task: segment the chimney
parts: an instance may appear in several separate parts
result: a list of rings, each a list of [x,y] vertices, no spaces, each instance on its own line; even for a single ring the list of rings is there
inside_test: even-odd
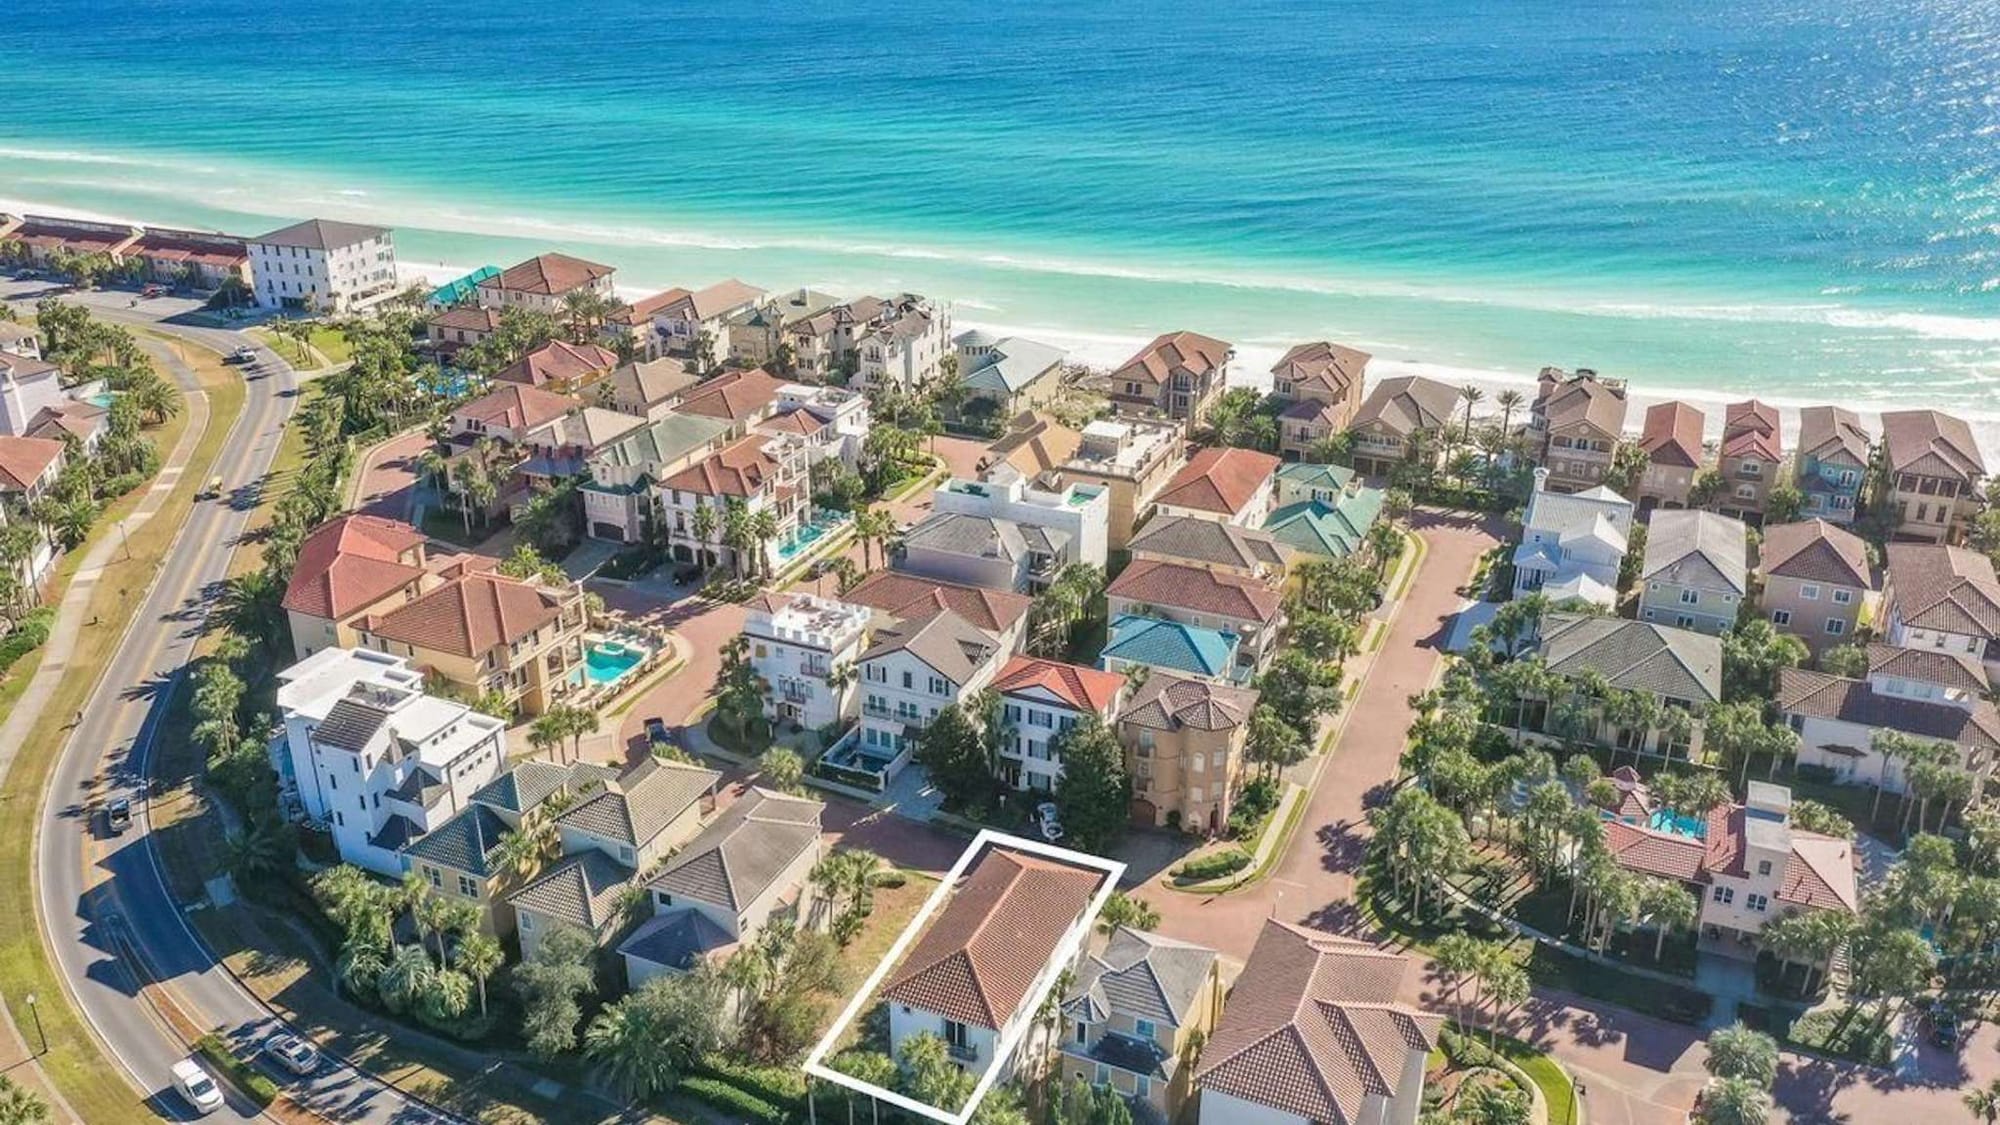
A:
[[[1533,473],[1534,481],[1534,491],[1538,493],[1546,490],[1546,485],[1550,475],[1550,470],[1545,467],[1536,467]]]

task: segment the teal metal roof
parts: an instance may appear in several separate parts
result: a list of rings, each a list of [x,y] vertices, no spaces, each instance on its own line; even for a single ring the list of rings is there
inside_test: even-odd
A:
[[[1345,491],[1355,476],[1353,469],[1337,465],[1303,462],[1285,463],[1277,470],[1276,477],[1280,490],[1289,487],[1304,492],[1315,488]]]
[[[487,265],[465,276],[438,288],[431,295],[430,302],[432,306],[449,308],[470,299],[481,282],[499,276],[501,270],[498,266]]]
[[[1100,657],[1105,663],[1113,659],[1180,671],[1199,676],[1222,678],[1233,676],[1238,637],[1233,633],[1133,614],[1125,614],[1111,622],[1108,642]]]
[[[1276,509],[1266,521],[1263,530],[1279,541],[1298,550],[1331,557],[1345,557],[1360,547],[1367,532],[1379,515],[1383,502],[1383,494],[1379,489],[1361,488],[1345,495],[1336,503],[1313,500],[1299,501]]]

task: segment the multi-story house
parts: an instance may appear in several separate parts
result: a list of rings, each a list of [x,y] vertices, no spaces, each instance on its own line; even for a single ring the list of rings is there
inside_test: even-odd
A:
[[[653,314],[654,330],[666,352],[687,359],[697,374],[707,373],[720,365],[730,354],[729,320],[745,313],[765,299],[765,290],[731,278],[666,303]]]
[[[1154,498],[1158,513],[1164,516],[1196,516],[1248,527],[1261,527],[1275,505],[1275,474],[1282,463],[1276,456],[1248,449],[1208,447],[1197,452]]]
[[[1132,562],[1161,561],[1190,563],[1219,573],[1252,579],[1282,582],[1292,556],[1291,550],[1268,533],[1201,518],[1156,516],[1126,545]]]
[[[619,365],[618,353],[595,343],[575,344],[559,339],[549,341],[492,376],[494,384],[519,384],[562,394],[572,394],[605,380]]]
[[[1003,656],[1021,651],[1025,640],[1026,625],[1032,599],[1010,591],[953,583],[901,572],[877,570],[841,596],[842,602],[869,607],[872,615],[871,628],[886,629],[947,609],[991,637],[996,652]]]
[[[567,315],[567,301],[574,295],[588,296],[607,302],[614,301],[614,268],[559,253],[546,253],[524,261],[478,283],[474,297],[480,306],[495,310],[520,309],[544,314],[561,319]]]
[[[581,405],[578,400],[552,391],[524,384],[506,383],[495,387],[486,393],[454,408],[447,420],[446,443],[457,451],[469,448],[484,438],[508,446],[524,445],[529,433],[539,429]]]
[[[1018,524],[1006,519],[948,512],[935,512],[903,534],[893,556],[896,570],[950,582],[1024,592],[1045,588],[1070,563],[1080,561],[1079,544],[1060,528]]]
[[[283,748],[274,743],[272,752],[281,780],[313,821],[326,825],[343,860],[393,878],[404,874],[402,848],[465,809],[475,792],[500,773],[506,761],[505,724],[459,703],[425,694],[423,673],[402,659],[367,651],[327,648],[281,672],[277,702],[284,729]]]
[[[1059,535],[1069,545],[1062,553],[1064,562],[1085,562],[1101,568],[1107,565],[1110,516],[1110,493],[1105,487],[1082,484],[1064,484],[1052,490],[1038,489],[1010,466],[999,466],[978,481],[952,478],[933,492],[932,511],[1006,520],[1024,529],[1037,527]]]
[[[1586,367],[1572,372],[1545,366],[1537,378],[1537,396],[1531,406],[1527,432],[1537,464],[1550,469],[1549,488],[1563,492],[1576,492],[1599,485],[1611,468],[1623,431],[1627,407],[1626,383],[1604,378]]]
[[[505,842],[509,835],[544,822],[553,804],[571,802],[618,775],[614,768],[583,763],[563,766],[539,759],[521,762],[480,788],[460,811],[401,850],[406,871],[417,876],[442,898],[470,902],[479,910],[481,930],[496,936],[512,933],[516,927],[513,909],[505,900],[508,892],[537,872],[516,869],[506,861]]]
[[[463,574],[406,602],[361,617],[352,624],[362,647],[405,657],[468,699],[497,694],[507,705],[526,715],[538,715],[582,683],[582,635],[588,624],[581,585],[556,586],[484,572]]]
[[[1257,691],[1167,671],[1154,671],[1133,691],[1119,715],[1118,729],[1133,787],[1132,817],[1135,823],[1210,835],[1219,834],[1227,822],[1237,796],[1250,719],[1259,698]]]
[[[911,294],[904,294],[891,301],[878,320],[853,345],[857,361],[856,384],[865,389],[894,386],[910,391],[935,384],[940,376],[942,358],[951,353],[951,309]]]
[[[1018,791],[1052,792],[1063,774],[1062,737],[1090,718],[1109,728],[1116,716],[1125,678],[1101,670],[1021,655],[1011,656],[990,685],[999,698],[1004,729],[996,765],[1002,783]]]
[[[695,387],[698,380],[681,359],[669,355],[620,365],[593,389],[597,405],[650,420],[657,420],[669,414],[682,397]]]
[[[146,228],[138,240],[122,253],[123,260],[141,262],[144,278],[154,282],[201,291],[213,291],[232,277],[247,286],[251,280],[247,243],[243,238],[219,233],[184,229]]]
[[[641,363],[658,359],[666,352],[669,342],[659,328],[659,322],[664,311],[679,305],[692,295],[687,289],[675,287],[620,306],[605,317],[602,328],[603,337],[623,354]]]
[[[1011,1076],[1016,1057],[999,1058],[999,1043],[1035,1018],[1037,1006],[1030,1001],[1068,968],[1057,955],[1078,926],[1088,926],[1086,914],[1104,881],[1105,872],[1073,866],[995,845],[978,856],[951,892],[951,897],[888,978],[880,993],[888,1011],[890,1054],[899,1059],[911,1037],[925,1033],[943,1038],[953,1061],[976,1075],[998,1065],[1000,1081]]]
[[[860,657],[862,705],[859,752],[891,777],[907,763],[915,738],[942,709],[988,686],[1006,657],[996,637],[947,608],[924,616],[909,618],[876,631],[872,644]]]
[[[1748,593],[1748,532],[1743,522],[1711,512],[1686,510],[1655,511],[1649,526],[1640,576],[1639,619],[1717,635],[1734,628]]]
[[[52,488],[62,471],[66,458],[66,447],[64,441],[42,437],[0,436],[0,528],[14,523],[40,527],[32,513],[34,504]],[[54,564],[55,554],[49,534],[38,535],[20,563],[16,579],[23,589],[38,589],[41,581]]]
[[[1273,393],[1287,404],[1278,416],[1279,455],[1287,462],[1309,460],[1312,451],[1320,442],[1348,429],[1359,411],[1365,392],[1365,376],[1370,354],[1323,340],[1291,347],[1272,368]]]
[[[965,393],[965,403],[959,407],[960,417],[984,416],[1002,421],[1044,405],[1061,391],[1061,372],[1068,355],[1062,349],[1021,337],[996,337],[976,329],[963,332],[953,340],[958,366],[958,376]]]
[[[873,424],[872,411],[865,395],[838,387],[789,383],[778,387],[771,414],[753,427],[757,433],[793,435],[806,444],[814,465],[836,457],[850,468],[858,470],[867,434]]]
[[[1851,679],[1795,668],[1781,669],[1776,702],[1778,711],[1800,738],[1797,764],[1828,770],[1838,784],[1878,785],[1898,794],[1906,789],[1909,763],[1891,755],[1886,761],[1873,744],[1878,731],[1894,731],[1923,741],[1950,744],[1957,754],[1955,765],[1981,776],[1989,772],[2000,749],[2000,715],[1985,697],[1991,679],[1976,658],[1946,651],[1871,644],[1867,679]]]
[[[771,360],[775,365],[779,358],[789,359],[789,371],[808,378],[844,382],[860,373],[859,341],[900,312],[897,304],[871,295],[844,302],[814,307],[817,301],[833,299],[801,289],[795,306],[806,313],[782,318],[779,340],[788,354]]]
[[[1845,525],[1853,523],[1870,466],[1871,438],[1853,411],[1837,406],[1810,406],[1801,410],[1796,472],[1797,486],[1804,498],[1803,514]]]
[[[872,613],[868,607],[802,593],[765,593],[751,601],[742,631],[749,644],[749,658],[763,687],[765,717],[811,730],[852,720],[858,709],[858,660],[866,644]]]
[[[437,312],[425,322],[426,334],[437,354],[447,360],[456,356],[459,351],[482,343],[498,332],[501,326],[501,316],[499,310],[473,305],[458,305]]]
[[[1934,410],[1888,411],[1881,416],[1883,431],[1883,478],[1879,485],[1895,518],[1894,537],[1901,540],[1940,543],[1955,541],[1982,502],[1981,485],[1986,473],[1981,453],[1966,421]]]
[[[364,514],[340,515],[311,531],[301,543],[281,606],[286,613],[297,661],[325,648],[355,648],[360,643],[355,624],[375,608],[416,599],[433,573],[426,558],[424,535],[408,524]]]
[[[29,359],[42,359],[41,339],[35,329],[10,320],[0,319],[0,356]]]
[[[1303,554],[1334,558],[1346,557],[1360,548],[1380,513],[1386,496],[1382,490],[1363,485],[1354,470],[1338,465],[1301,462],[1281,465],[1275,476],[1275,506],[1261,527],[1282,546]]]
[[[1650,694],[1661,707],[1695,714],[1686,743],[1668,739],[1669,730],[1621,728],[1601,719],[1584,735],[1623,751],[1692,761],[1702,742],[1700,714],[1722,699],[1722,649],[1719,637],[1658,624],[1610,617],[1553,612],[1546,615],[1536,645],[1547,669],[1559,678],[1576,678],[1591,672],[1611,687]],[[1556,709],[1550,702],[1530,701],[1523,705],[1521,728],[1534,736],[1562,736],[1550,726]]]
[[[1073,984],[1061,1002],[1064,1029],[1060,1043],[1060,1071],[1064,1077],[1111,1088],[1119,1094],[1151,1106],[1160,1121],[1174,1121],[1191,1090],[1189,1076],[1202,1044],[1220,1016],[1223,996],[1218,953],[1208,948],[1121,926],[1114,930],[1102,951],[1087,956],[1075,972]]]
[[[1227,630],[1138,613],[1112,617],[1108,625],[1107,642],[1099,655],[1103,669],[1123,675],[1143,666],[1149,674],[1165,671],[1238,684],[1249,682],[1253,665],[1239,658],[1240,637]]]
[[[1062,424],[1044,413],[1025,411],[1007,422],[1005,434],[990,443],[979,464],[983,473],[1005,464],[1030,479],[1046,481],[1058,479],[1065,464],[1076,455],[1082,445],[1083,433]]]
[[[579,485],[586,533],[594,538],[631,543],[643,541],[649,527],[660,526],[664,508],[659,483],[718,452],[731,432],[727,421],[669,412],[598,449],[585,465],[590,477]]]
[[[1817,655],[1834,646],[1850,643],[1856,635],[1867,594],[1874,589],[1865,543],[1859,536],[1822,518],[1765,527],[1760,552],[1759,572],[1761,579],[1760,609],[1778,630],[1800,638]]]
[[[730,507],[740,505],[751,518],[769,510],[775,521],[775,536],[757,546],[762,566],[774,574],[787,557],[786,551],[809,512],[811,498],[806,494],[808,452],[805,444],[790,438],[754,435],[740,439],[660,482],[661,515],[669,546],[677,560],[698,561],[705,567],[728,565],[747,571],[738,561],[739,548],[723,542]],[[701,508],[711,509],[714,526],[706,535],[701,532],[695,514]]]
[[[1275,655],[1284,622],[1282,584],[1210,570],[1197,565],[1173,561],[1135,560],[1106,589],[1108,612],[1112,621],[1128,615],[1152,617],[1230,633],[1237,639],[1235,654],[1241,675],[1250,676],[1265,669]]]
[[[1606,822],[1606,845],[1617,864],[1631,872],[1686,883],[1699,899],[1698,931],[1738,941],[1748,957],[1756,936],[1770,919],[1800,910],[1836,910],[1851,914],[1858,910],[1857,861],[1851,840],[1812,833],[1791,824],[1791,791],[1767,782],[1749,781],[1745,803],[1724,805],[1710,811],[1700,835],[1610,820]]]
[[[1616,604],[1618,576],[1629,545],[1634,506],[1624,497],[1601,485],[1572,495],[1548,490],[1549,470],[1545,467],[1534,470],[1534,489],[1523,515],[1522,541],[1511,556],[1514,569],[1513,597],[1542,592],[1554,603],[1577,599],[1609,609]]]
[[[33,264],[46,267],[59,252],[78,256],[100,254],[115,260],[141,237],[142,229],[126,223],[88,221],[64,217],[0,214],[0,239],[17,244]]]
[[[760,369],[725,371],[708,379],[685,393],[675,409],[676,413],[713,418],[729,423],[734,437],[742,437],[773,414],[786,384]]]
[[[653,916],[619,944],[629,989],[638,989],[659,974],[687,972],[717,955],[753,944],[773,918],[784,917],[800,924],[811,920],[813,901],[810,874],[823,855],[821,831],[822,802],[752,787],[645,881]]]
[[[1414,1125],[1422,1108],[1427,1059],[1438,1042],[1445,1018],[1399,1002],[1410,959],[1364,942],[1268,918],[1194,1071],[1193,1084],[1199,1095],[1199,1125],[1322,1125],[1333,1122],[1373,1125]]]
[[[1061,485],[1098,485],[1109,491],[1108,548],[1121,549],[1151,514],[1157,494],[1186,461],[1184,436],[1177,425],[1128,419],[1091,421],[1083,428],[1078,446],[1053,477]]]
[[[1423,455],[1434,458],[1442,452],[1434,439],[1450,422],[1462,399],[1458,388],[1423,376],[1401,376],[1379,381],[1356,412],[1350,426],[1354,467],[1363,474],[1386,475],[1413,457]]]
[[[398,284],[393,236],[387,228],[313,218],[248,240],[247,249],[256,302],[261,309],[294,309],[337,315],[349,314],[395,292]]]
[[[1884,600],[1887,607],[1885,636],[1891,644],[1963,655],[1984,664],[2000,677],[2000,585],[1990,558],[1970,549],[1923,544],[1893,544],[1888,548]]]
[[[1646,456],[1646,465],[1638,480],[1636,500],[1642,513],[1658,508],[1687,508],[1694,480],[1704,463],[1704,417],[1700,411],[1687,403],[1676,400],[1653,405],[1646,410],[1639,448]]]
[[[802,288],[782,295],[766,297],[744,307],[726,320],[727,354],[732,361],[748,366],[784,368],[781,359],[789,356],[793,369],[799,370],[800,353],[805,352],[806,362],[818,366],[822,361],[822,353],[813,341],[822,337],[820,332],[796,333],[792,329],[842,305],[841,300],[833,295]],[[831,333],[834,317],[826,317],[827,332]]]
[[[1109,381],[1111,403],[1119,413],[1173,419],[1190,428],[1200,424],[1226,386],[1229,366],[1235,354],[1232,344],[1184,330],[1156,337],[1111,374]]]
[[[1718,510],[1732,517],[1761,522],[1769,493],[1778,480],[1783,459],[1782,435],[1777,409],[1755,399],[1727,405],[1717,467],[1724,483],[1722,491],[1715,501]]]
[[[563,857],[505,898],[515,914],[522,959],[527,961],[547,935],[565,926],[587,933],[602,946],[618,933],[627,920],[620,901],[640,871],[648,870],[693,838],[701,829],[703,818],[713,812],[719,772],[687,764],[649,758],[556,814],[554,820]]]

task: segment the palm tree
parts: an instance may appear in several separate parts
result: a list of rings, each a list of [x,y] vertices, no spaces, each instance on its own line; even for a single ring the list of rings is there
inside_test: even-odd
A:
[[[884,552],[886,556],[886,541],[894,532],[894,518],[885,508],[873,507],[857,512],[854,519],[856,536],[863,546],[863,567],[872,571],[875,567],[872,550],[876,545],[884,545]]]
[[[1682,884],[1669,879],[1654,879],[1648,883],[1644,894],[1645,910],[1649,922],[1656,930],[1655,961],[1663,957],[1664,941],[1669,931],[1686,929],[1696,924],[1700,913],[1700,901]]]
[[[745,528],[754,551],[752,562],[753,569],[762,569],[767,577],[772,573],[768,555],[768,546],[779,535],[779,526],[776,514],[771,508],[765,507],[752,513]]]
[[[1745,1079],[1767,1088],[1775,1081],[1779,1060],[1779,1046],[1771,1036],[1754,1030],[1739,1022],[1711,1033],[1707,1041],[1707,1055],[1704,1064],[1710,1074],[1721,1079]]]
[[[385,1007],[398,1014],[405,1010],[425,992],[437,970],[427,953],[419,945],[404,945],[396,948],[376,980],[376,990]]]
[[[1460,389],[1460,397],[1465,401],[1465,415],[1463,427],[1462,442],[1470,443],[1473,412],[1474,407],[1485,398],[1484,391],[1475,385],[1467,384]]]
[[[1448,979],[1452,993],[1456,997],[1465,982],[1472,978],[1488,953],[1485,943],[1462,931],[1454,931],[1441,936],[1434,946],[1435,964],[1439,972]]]
[[[500,840],[496,850],[496,860],[500,868],[524,877],[532,875],[549,851],[549,839],[553,832],[552,822],[539,821],[506,834]]]
[[[1508,387],[1499,392],[1495,400],[1503,412],[1501,427],[1503,433],[1511,433],[1511,414],[1524,404],[1524,396],[1520,390]]]
[[[1996,1125],[2000,1120],[2000,1077],[1989,1081],[1987,1086],[1969,1091],[1963,1095],[1963,1100],[1969,1111],[1988,1125]],[[4,1121],[4,1117],[0,1117],[0,1121]]]
[[[710,543],[717,529],[717,517],[714,507],[698,502],[691,518],[691,530],[698,543],[697,562],[705,568],[708,564],[707,556]]]
[[[1730,1078],[1714,1082],[1703,1091],[1699,1120],[1706,1125],[1761,1125],[1771,1119],[1772,1099],[1764,1088],[1746,1079]]]
[[[50,1110],[43,1100],[8,1077],[0,1076],[0,1125],[37,1125],[50,1119]]]
[[[485,1016],[487,1010],[486,981],[505,959],[500,945],[494,938],[482,932],[473,932],[463,935],[454,952],[453,963],[455,968],[473,981],[476,986],[480,1013]]]

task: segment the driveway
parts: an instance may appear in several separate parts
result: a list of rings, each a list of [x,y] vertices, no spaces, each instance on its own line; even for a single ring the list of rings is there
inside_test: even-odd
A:
[[[414,504],[417,487],[417,459],[429,444],[428,436],[420,429],[393,438],[370,449],[357,473],[351,492],[353,510],[400,521],[414,518]]]

